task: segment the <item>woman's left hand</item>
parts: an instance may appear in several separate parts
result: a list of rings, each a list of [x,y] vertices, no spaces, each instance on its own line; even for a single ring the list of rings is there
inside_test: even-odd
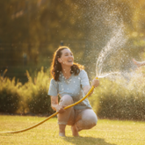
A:
[[[95,78],[95,79],[92,80],[92,84],[91,85],[95,87],[99,86],[100,82],[99,84],[99,80]]]

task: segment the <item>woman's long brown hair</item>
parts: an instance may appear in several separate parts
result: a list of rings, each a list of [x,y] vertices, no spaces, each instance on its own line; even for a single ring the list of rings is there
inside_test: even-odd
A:
[[[60,81],[59,78],[60,73],[62,70],[61,64],[59,63],[58,58],[60,58],[62,54],[62,50],[67,49],[71,50],[70,49],[70,48],[66,46],[60,46],[55,52],[53,56],[53,60],[51,66],[51,74],[54,80],[59,81]],[[82,65],[75,63],[73,63],[72,67],[71,65],[71,69],[70,73],[76,75],[78,75],[79,74],[81,69],[85,69],[84,68]]]

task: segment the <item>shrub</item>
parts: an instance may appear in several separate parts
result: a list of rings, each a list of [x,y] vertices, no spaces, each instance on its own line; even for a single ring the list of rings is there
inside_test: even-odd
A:
[[[22,84],[18,82],[16,84],[15,79],[14,77],[13,80],[8,79],[10,78],[5,78],[1,76],[0,79],[0,87],[1,85],[0,90],[0,112],[3,113],[10,113],[12,114],[17,113],[18,110],[20,106],[21,95],[20,95],[18,90],[19,88]]]
[[[140,120],[145,120],[145,102],[144,91],[143,91],[145,88],[144,78],[143,76],[140,78],[132,78],[132,79],[128,85],[129,86],[124,86],[119,82],[115,82],[104,79],[100,80],[100,86],[96,89],[94,95],[90,99],[91,105],[92,103],[93,108],[97,114],[100,118],[119,119],[126,119],[131,120],[129,119]]]
[[[24,97],[26,104],[25,109],[26,110],[25,112],[33,114],[52,114],[54,112],[51,108],[51,103],[50,96],[48,94],[49,85],[50,79],[49,75],[43,71],[43,67],[42,67],[40,72],[38,72],[37,76],[36,76],[33,81],[32,78],[28,72],[28,70],[26,73],[28,78],[28,82],[23,86],[21,91],[23,92]]]
[[[39,114],[49,114],[53,113],[53,110],[51,108],[51,104],[50,97],[47,93],[47,90],[43,88],[38,88],[40,89],[36,92],[32,92],[32,98],[28,101],[28,105],[29,107],[30,113]]]
[[[0,112],[3,113],[16,113],[19,107],[19,103],[20,99],[19,94],[15,91],[10,90],[6,88],[3,88],[0,92]]]

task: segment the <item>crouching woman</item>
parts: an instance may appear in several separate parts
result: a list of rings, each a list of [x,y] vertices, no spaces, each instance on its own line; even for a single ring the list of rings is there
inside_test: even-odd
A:
[[[90,104],[87,98],[76,106],[66,109],[63,108],[74,103],[78,101],[86,95],[91,87],[89,83],[89,80],[86,72],[81,65],[74,63],[74,57],[69,47],[65,46],[62,46],[58,48],[54,54],[52,63],[51,68],[51,74],[53,78],[51,80],[48,94],[51,96],[51,106],[54,110],[58,111],[58,116],[57,114],[58,119],[59,131],[59,136],[65,136],[65,131],[66,125],[70,125],[71,127],[73,137],[74,136],[79,136],[79,131],[86,129],[90,129],[96,125],[97,121],[97,117]],[[92,84],[95,88],[99,85],[99,81],[95,79],[93,79]],[[60,96],[60,100],[58,103],[58,96]]]

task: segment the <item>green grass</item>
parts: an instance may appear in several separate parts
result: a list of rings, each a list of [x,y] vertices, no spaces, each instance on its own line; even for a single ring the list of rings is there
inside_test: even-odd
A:
[[[5,135],[0,135],[0,145],[145,145],[145,122],[125,121],[112,120],[100,119],[98,122],[97,126],[89,130],[84,130],[80,132],[81,137],[73,137],[71,133],[70,126],[67,126],[66,131],[66,136],[68,137],[59,137],[58,134],[58,130],[57,119],[53,118],[39,126],[35,128],[25,132],[17,134]],[[0,118],[0,132],[5,131],[14,131],[23,129],[33,125],[45,119],[45,117],[19,116],[11,116],[1,115]]]

